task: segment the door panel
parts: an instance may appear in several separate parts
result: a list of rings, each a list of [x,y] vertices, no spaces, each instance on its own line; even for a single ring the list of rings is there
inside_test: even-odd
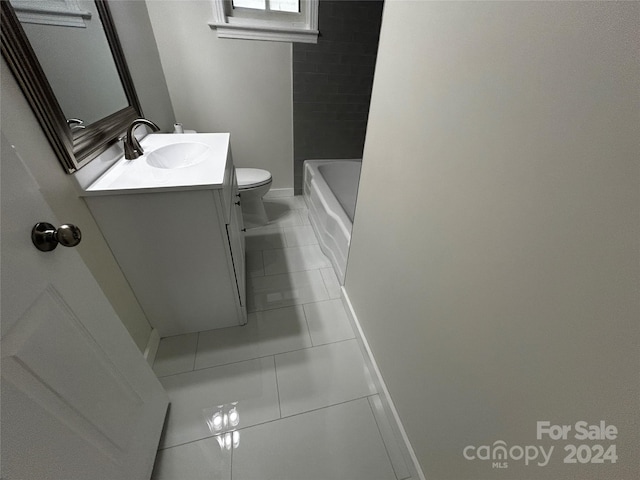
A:
[[[23,391],[33,396],[44,397],[48,391],[57,393],[51,405],[52,414],[62,417],[62,409],[69,409],[64,415],[66,421],[77,426],[78,431],[85,433],[92,432],[89,438],[93,439],[115,458],[127,449],[129,438],[126,426],[135,419],[136,412],[143,404],[142,399],[111,361],[95,340],[54,288],[51,284],[39,297],[2,341],[2,359],[5,378],[22,387]],[[91,384],[101,385],[101,389],[86,389]],[[81,365],[94,365],[91,369],[77,367]]]
[[[75,249],[60,246],[51,252],[40,252],[31,244],[30,231],[36,222],[46,221],[60,226],[42,197],[34,180],[4,136],[1,140],[2,248],[2,324],[0,345],[2,357],[1,387],[2,417],[2,479],[82,479],[149,479],[168,403],[165,392]]]

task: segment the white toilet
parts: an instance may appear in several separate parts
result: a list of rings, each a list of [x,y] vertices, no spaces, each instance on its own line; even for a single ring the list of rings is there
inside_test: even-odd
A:
[[[261,169],[249,168],[236,168],[236,175],[239,191],[244,223],[246,228],[254,228],[266,224],[269,220],[266,213],[262,198],[270,189],[272,182],[272,177],[269,171]]]

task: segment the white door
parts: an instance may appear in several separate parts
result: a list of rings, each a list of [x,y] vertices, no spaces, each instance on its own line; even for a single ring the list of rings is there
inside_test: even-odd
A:
[[[1,136],[1,255],[2,318],[0,334],[1,342],[1,471],[3,480],[24,479],[110,479],[146,479],[150,477],[169,399],[158,381],[75,249],[59,246],[47,254],[36,249],[30,239],[31,228],[38,222],[58,223],[39,191],[36,183],[6,138]]]

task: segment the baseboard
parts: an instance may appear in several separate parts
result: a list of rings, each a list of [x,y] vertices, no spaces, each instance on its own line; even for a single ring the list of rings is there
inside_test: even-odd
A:
[[[408,468],[411,472],[412,477],[421,480],[426,480],[416,456],[398,414],[366,338],[354,310],[345,287],[341,286],[341,298],[349,319],[356,334],[357,340],[362,352],[367,365],[379,394],[383,409],[389,421],[392,430]]]
[[[294,196],[294,189],[292,188],[285,188],[275,189],[271,188],[264,197],[265,198],[273,198],[290,197]]]
[[[160,337],[158,331],[154,328],[151,332],[146,346],[143,354],[149,365],[153,367],[153,365],[158,349],[160,341]]]

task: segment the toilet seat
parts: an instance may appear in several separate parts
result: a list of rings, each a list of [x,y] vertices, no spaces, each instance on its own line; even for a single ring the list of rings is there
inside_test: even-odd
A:
[[[236,177],[239,190],[254,188],[265,185],[271,182],[272,178],[270,172],[266,170],[253,168],[236,168]]]

